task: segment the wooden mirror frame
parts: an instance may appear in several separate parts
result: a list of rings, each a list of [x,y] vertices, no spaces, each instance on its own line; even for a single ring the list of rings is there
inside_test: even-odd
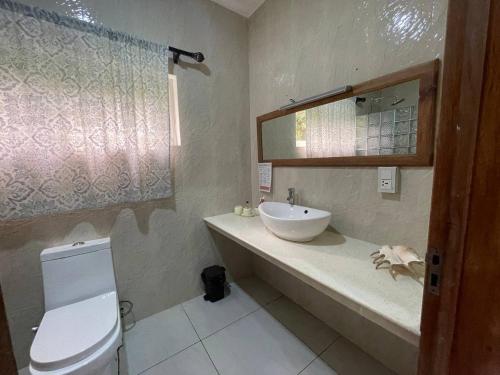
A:
[[[429,62],[415,66],[355,85],[348,92],[319,99],[290,109],[274,111],[257,117],[257,130],[258,158],[259,162],[272,162],[273,166],[433,166],[434,144],[436,96],[438,82],[439,60],[435,59]],[[420,79],[419,92],[418,117],[417,148],[416,154],[354,156],[317,158],[276,159],[266,160],[263,157],[262,127],[263,122],[329,103],[379,90],[416,79]]]

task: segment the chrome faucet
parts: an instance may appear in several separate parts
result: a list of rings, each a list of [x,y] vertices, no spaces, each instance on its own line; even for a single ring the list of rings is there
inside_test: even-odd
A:
[[[288,188],[288,195],[287,200],[292,207],[295,203],[295,188]]]

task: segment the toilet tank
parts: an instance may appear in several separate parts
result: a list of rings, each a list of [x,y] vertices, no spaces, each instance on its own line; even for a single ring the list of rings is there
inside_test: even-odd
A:
[[[109,237],[89,241],[60,246],[43,250],[40,256],[41,259],[44,293],[46,311],[93,297],[108,292],[117,291]]]

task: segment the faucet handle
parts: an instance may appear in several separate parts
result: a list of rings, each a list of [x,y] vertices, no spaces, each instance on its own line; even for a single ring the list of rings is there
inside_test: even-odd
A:
[[[291,187],[292,188],[288,188],[288,194],[287,201],[292,205],[294,204],[295,200],[295,188]]]

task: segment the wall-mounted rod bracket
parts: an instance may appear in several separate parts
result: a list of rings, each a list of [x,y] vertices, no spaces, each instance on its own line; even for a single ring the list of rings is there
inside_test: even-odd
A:
[[[205,58],[204,59],[204,55],[200,52],[191,52],[183,50],[173,47],[168,47],[169,51],[172,52],[173,56],[173,60],[175,64],[178,64],[181,55],[187,56],[195,60],[199,63],[203,62]]]

